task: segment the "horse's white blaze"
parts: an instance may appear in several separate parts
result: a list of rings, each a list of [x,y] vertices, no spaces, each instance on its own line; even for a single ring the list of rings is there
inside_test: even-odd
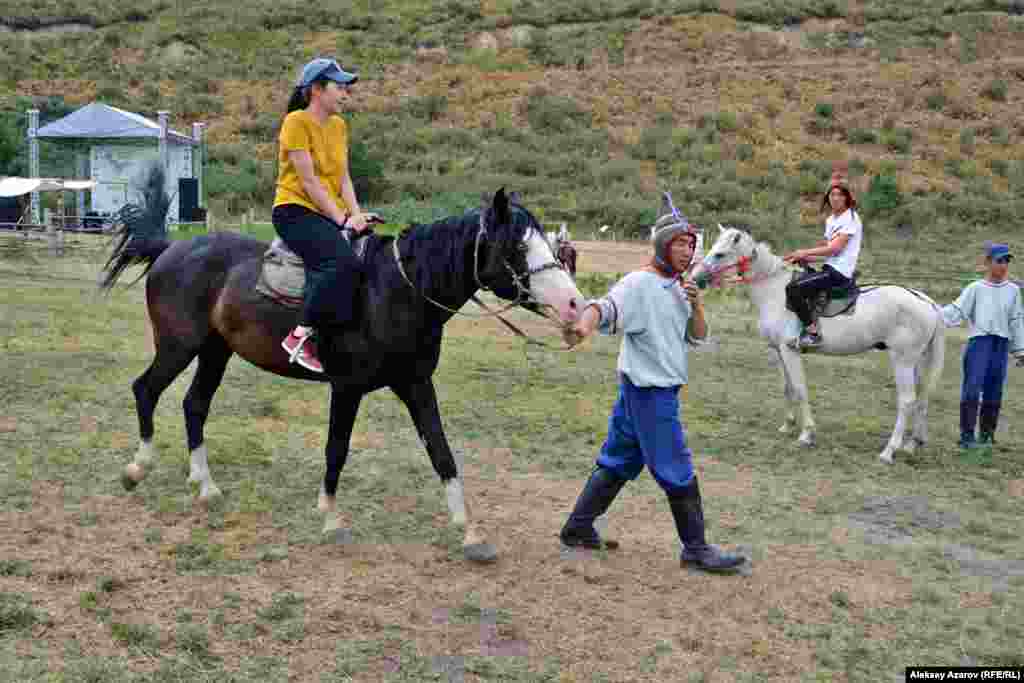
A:
[[[927,399],[942,369],[944,357],[944,328],[938,308],[932,301],[900,288],[879,288],[859,298],[854,315],[819,320],[823,343],[818,352],[827,355],[852,355],[868,351],[881,341],[887,346],[897,385],[898,413],[891,438],[879,457],[885,462],[892,462],[893,452],[901,448],[908,423],[913,422],[913,446],[923,444],[927,437]],[[779,355],[785,393],[790,406],[781,432],[796,424],[796,408],[800,411],[801,430],[799,440],[804,445],[814,444],[815,430],[800,354],[788,345],[800,333],[796,315],[786,308],[786,288],[792,273],[765,243],[758,244],[744,231],[719,226],[719,236],[690,276],[695,278],[705,271],[712,274],[734,267],[743,257],[750,258],[751,299],[759,311],[759,331]]]
[[[220,496],[221,492],[214,482],[209,470],[207,450],[205,444],[192,451],[190,458],[190,475],[188,479],[189,482],[199,484],[200,488],[199,497],[201,501]]]
[[[530,277],[530,293],[533,299],[543,305],[549,306],[556,314],[562,323],[573,323],[580,313],[585,299],[568,273],[561,269],[550,268],[539,272]],[[546,240],[539,232],[529,231],[524,241],[527,248],[526,258],[528,267],[532,269],[541,267],[556,260],[553,252]]]
[[[466,524],[467,520],[464,492],[463,486],[460,477],[455,477],[446,484],[446,496],[452,524],[461,526]]]

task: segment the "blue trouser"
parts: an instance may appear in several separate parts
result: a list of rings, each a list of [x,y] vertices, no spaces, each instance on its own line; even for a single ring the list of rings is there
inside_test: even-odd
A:
[[[610,470],[624,480],[634,480],[646,465],[659,485],[670,495],[690,483],[694,475],[691,452],[687,446],[684,428],[679,417],[679,388],[636,387],[625,374],[621,374],[619,395],[609,419],[608,435],[597,459],[597,464]]]
[[[973,439],[979,408],[981,409],[981,431],[990,435],[995,432],[1007,373],[1009,341],[1007,338],[995,335],[986,335],[969,339],[963,358],[963,380],[961,394],[961,436],[969,441]]]
[[[973,337],[968,342],[963,358],[963,381],[961,395],[961,401],[977,402],[981,400],[988,402],[1001,402],[1005,381],[1007,376],[1009,340],[1004,337],[993,335]]]

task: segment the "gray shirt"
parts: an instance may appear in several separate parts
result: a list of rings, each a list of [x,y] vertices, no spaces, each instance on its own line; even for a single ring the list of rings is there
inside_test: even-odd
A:
[[[618,371],[627,375],[632,383],[641,387],[670,387],[688,384],[687,345],[698,343],[686,330],[693,311],[684,289],[677,280],[646,271],[635,271],[625,276],[611,288],[607,295],[591,303],[598,305],[601,315],[598,331],[606,335],[622,335],[623,339],[618,358]]]
[[[995,283],[984,280],[979,280],[967,285],[955,302],[944,307],[943,314],[947,326],[956,326],[967,320],[970,325],[970,337],[989,335],[995,335],[1009,339],[1009,349],[1011,353],[1024,352],[1024,303],[1020,289],[1014,282],[1006,281]]]

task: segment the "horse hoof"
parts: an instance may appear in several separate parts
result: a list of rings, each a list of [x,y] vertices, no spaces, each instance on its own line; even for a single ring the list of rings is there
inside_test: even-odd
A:
[[[218,503],[223,497],[223,495],[219,488],[211,487],[204,496],[201,494],[197,499],[199,504],[204,507],[209,507]]]
[[[482,542],[475,544],[464,546],[464,555],[467,560],[478,563],[491,563],[496,561],[497,557],[497,552],[495,546],[486,542]]]
[[[138,484],[138,482],[132,479],[128,474],[123,472],[121,476],[121,483],[126,491],[131,491],[135,489]]]
[[[812,436],[808,438],[800,438],[798,441],[799,445],[804,448],[813,448],[816,444],[815,440]]]
[[[889,464],[893,464],[893,458],[892,453],[884,452],[879,455],[879,459],[884,463]]]
[[[351,530],[344,528],[336,528],[338,529],[329,530],[324,532],[323,537],[324,542],[328,544],[339,545],[350,545],[353,541],[353,535]]]
[[[145,476],[144,469],[139,465],[135,463],[130,463],[122,470],[121,481],[124,488],[129,491],[133,490],[142,480]]]

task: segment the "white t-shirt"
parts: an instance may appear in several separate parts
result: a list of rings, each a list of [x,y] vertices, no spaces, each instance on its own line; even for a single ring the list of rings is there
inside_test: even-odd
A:
[[[824,237],[829,243],[837,236],[841,234],[848,234],[850,238],[845,247],[840,253],[825,260],[825,264],[830,266],[848,278],[852,278],[857,264],[861,247],[863,232],[861,221],[854,211],[848,209],[837,217],[831,214],[827,219]]]

